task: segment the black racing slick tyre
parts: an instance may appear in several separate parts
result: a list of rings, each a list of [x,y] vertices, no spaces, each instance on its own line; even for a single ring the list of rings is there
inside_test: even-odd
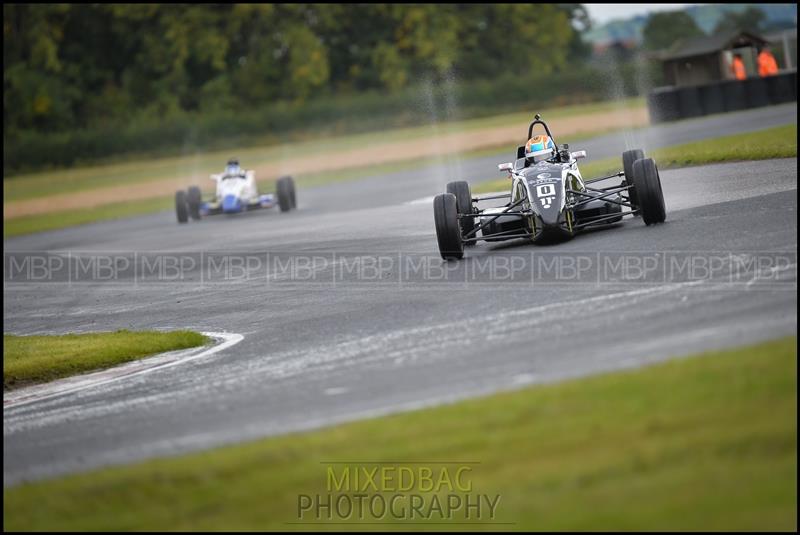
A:
[[[455,181],[447,184],[446,188],[446,192],[456,196],[457,210],[459,214],[468,214],[473,213],[473,208],[470,188],[468,182],[464,181]],[[465,236],[475,228],[475,218],[460,218],[461,234]],[[473,242],[467,245],[472,245],[476,242]]]
[[[182,190],[178,190],[175,195],[175,205],[177,218],[178,222],[182,224],[188,222],[189,216],[189,212],[188,208],[186,192]]]
[[[633,149],[625,151],[622,155],[623,169],[625,176],[626,184],[633,187],[628,189],[629,201],[635,210],[639,205],[635,187],[633,183],[633,165],[636,160],[644,159],[645,155],[643,149]]]
[[[293,180],[289,177],[281,177],[277,182],[277,195],[279,207],[281,212],[285,212],[291,210],[293,206],[294,188]]]
[[[296,196],[295,183],[292,176],[287,176],[286,178],[290,185],[289,187],[291,204],[292,208],[295,209],[297,208],[296,200]]]
[[[445,260],[462,258],[464,250],[458,218],[457,199],[452,193],[444,193],[436,196],[433,201],[434,207],[434,217],[438,244],[441,256]]]
[[[187,201],[188,211],[191,218],[196,221],[201,219],[200,208],[202,201],[202,197],[201,190],[196,186],[191,186],[188,190],[186,199]]]
[[[665,206],[659,173],[655,162],[649,158],[636,160],[633,165],[633,172],[634,184],[637,191],[642,218],[646,225],[665,222],[666,216]]]

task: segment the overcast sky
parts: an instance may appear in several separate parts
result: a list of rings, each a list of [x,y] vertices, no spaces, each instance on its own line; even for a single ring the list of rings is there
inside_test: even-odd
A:
[[[613,19],[623,19],[638,15],[656,11],[670,11],[680,9],[686,6],[697,5],[695,4],[585,4],[591,18],[599,25],[601,25]]]

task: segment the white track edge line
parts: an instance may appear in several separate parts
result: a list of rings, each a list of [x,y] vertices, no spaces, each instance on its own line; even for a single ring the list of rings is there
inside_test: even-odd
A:
[[[174,361],[156,365],[124,375],[105,378],[101,377],[66,389],[48,393],[46,389],[40,394],[15,401],[14,391],[8,397],[4,396],[3,403],[3,409],[14,408],[33,403],[101,386],[179,365],[201,358],[207,357],[230,347],[240,342],[245,336],[235,333],[202,332],[202,334],[211,338],[222,339],[222,343],[217,344],[198,353],[191,353],[187,356]],[[157,358],[165,353],[161,353],[146,358]],[[108,368],[109,374],[116,368]]]

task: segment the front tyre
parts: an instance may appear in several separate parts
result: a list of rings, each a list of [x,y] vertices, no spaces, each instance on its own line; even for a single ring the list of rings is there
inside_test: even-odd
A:
[[[664,222],[666,217],[665,205],[663,195],[659,174],[655,162],[649,158],[636,160],[633,165],[633,177],[638,196],[642,218],[646,225]]]
[[[455,181],[447,184],[446,189],[447,193],[452,193],[456,198],[457,208],[458,214],[471,214],[474,212],[472,204],[472,200],[470,188],[468,182],[464,181]],[[466,237],[475,227],[475,218],[462,218],[459,220],[462,233]],[[473,242],[466,245],[474,245],[475,242]]]
[[[629,201],[634,210],[638,208],[639,204],[635,186],[633,182],[633,165],[636,160],[644,159],[645,155],[643,149],[634,149],[625,151],[622,155],[623,169],[625,176],[626,185],[632,186],[628,190]]]
[[[180,224],[187,223],[189,218],[189,213],[187,201],[187,196],[185,191],[180,190],[175,193],[175,204],[177,219]]]
[[[202,197],[201,190],[196,186],[191,186],[188,190],[186,199],[187,199],[188,212],[191,218],[196,221],[201,220],[200,208],[202,201]]]
[[[285,212],[290,210],[296,206],[296,198],[294,188],[294,183],[292,178],[288,176],[283,176],[277,182],[277,195],[279,207],[281,212]]]
[[[455,195],[451,193],[445,193],[436,196],[433,201],[434,209],[434,217],[438,244],[441,256],[444,260],[455,259],[462,259],[464,250],[461,235],[461,231],[457,215],[458,214],[457,201]]]

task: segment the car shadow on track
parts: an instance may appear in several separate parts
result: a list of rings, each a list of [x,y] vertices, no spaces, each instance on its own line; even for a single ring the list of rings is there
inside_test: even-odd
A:
[[[525,238],[510,240],[494,244],[490,242],[484,242],[489,246],[482,249],[489,251],[500,251],[508,249],[515,249],[524,246],[531,246],[551,248],[571,242],[584,236],[588,236],[604,231],[625,228],[631,228],[629,223],[634,223],[634,220],[630,220],[611,224],[583,231],[572,237],[563,238],[555,237],[544,238],[534,243],[530,240]]]

